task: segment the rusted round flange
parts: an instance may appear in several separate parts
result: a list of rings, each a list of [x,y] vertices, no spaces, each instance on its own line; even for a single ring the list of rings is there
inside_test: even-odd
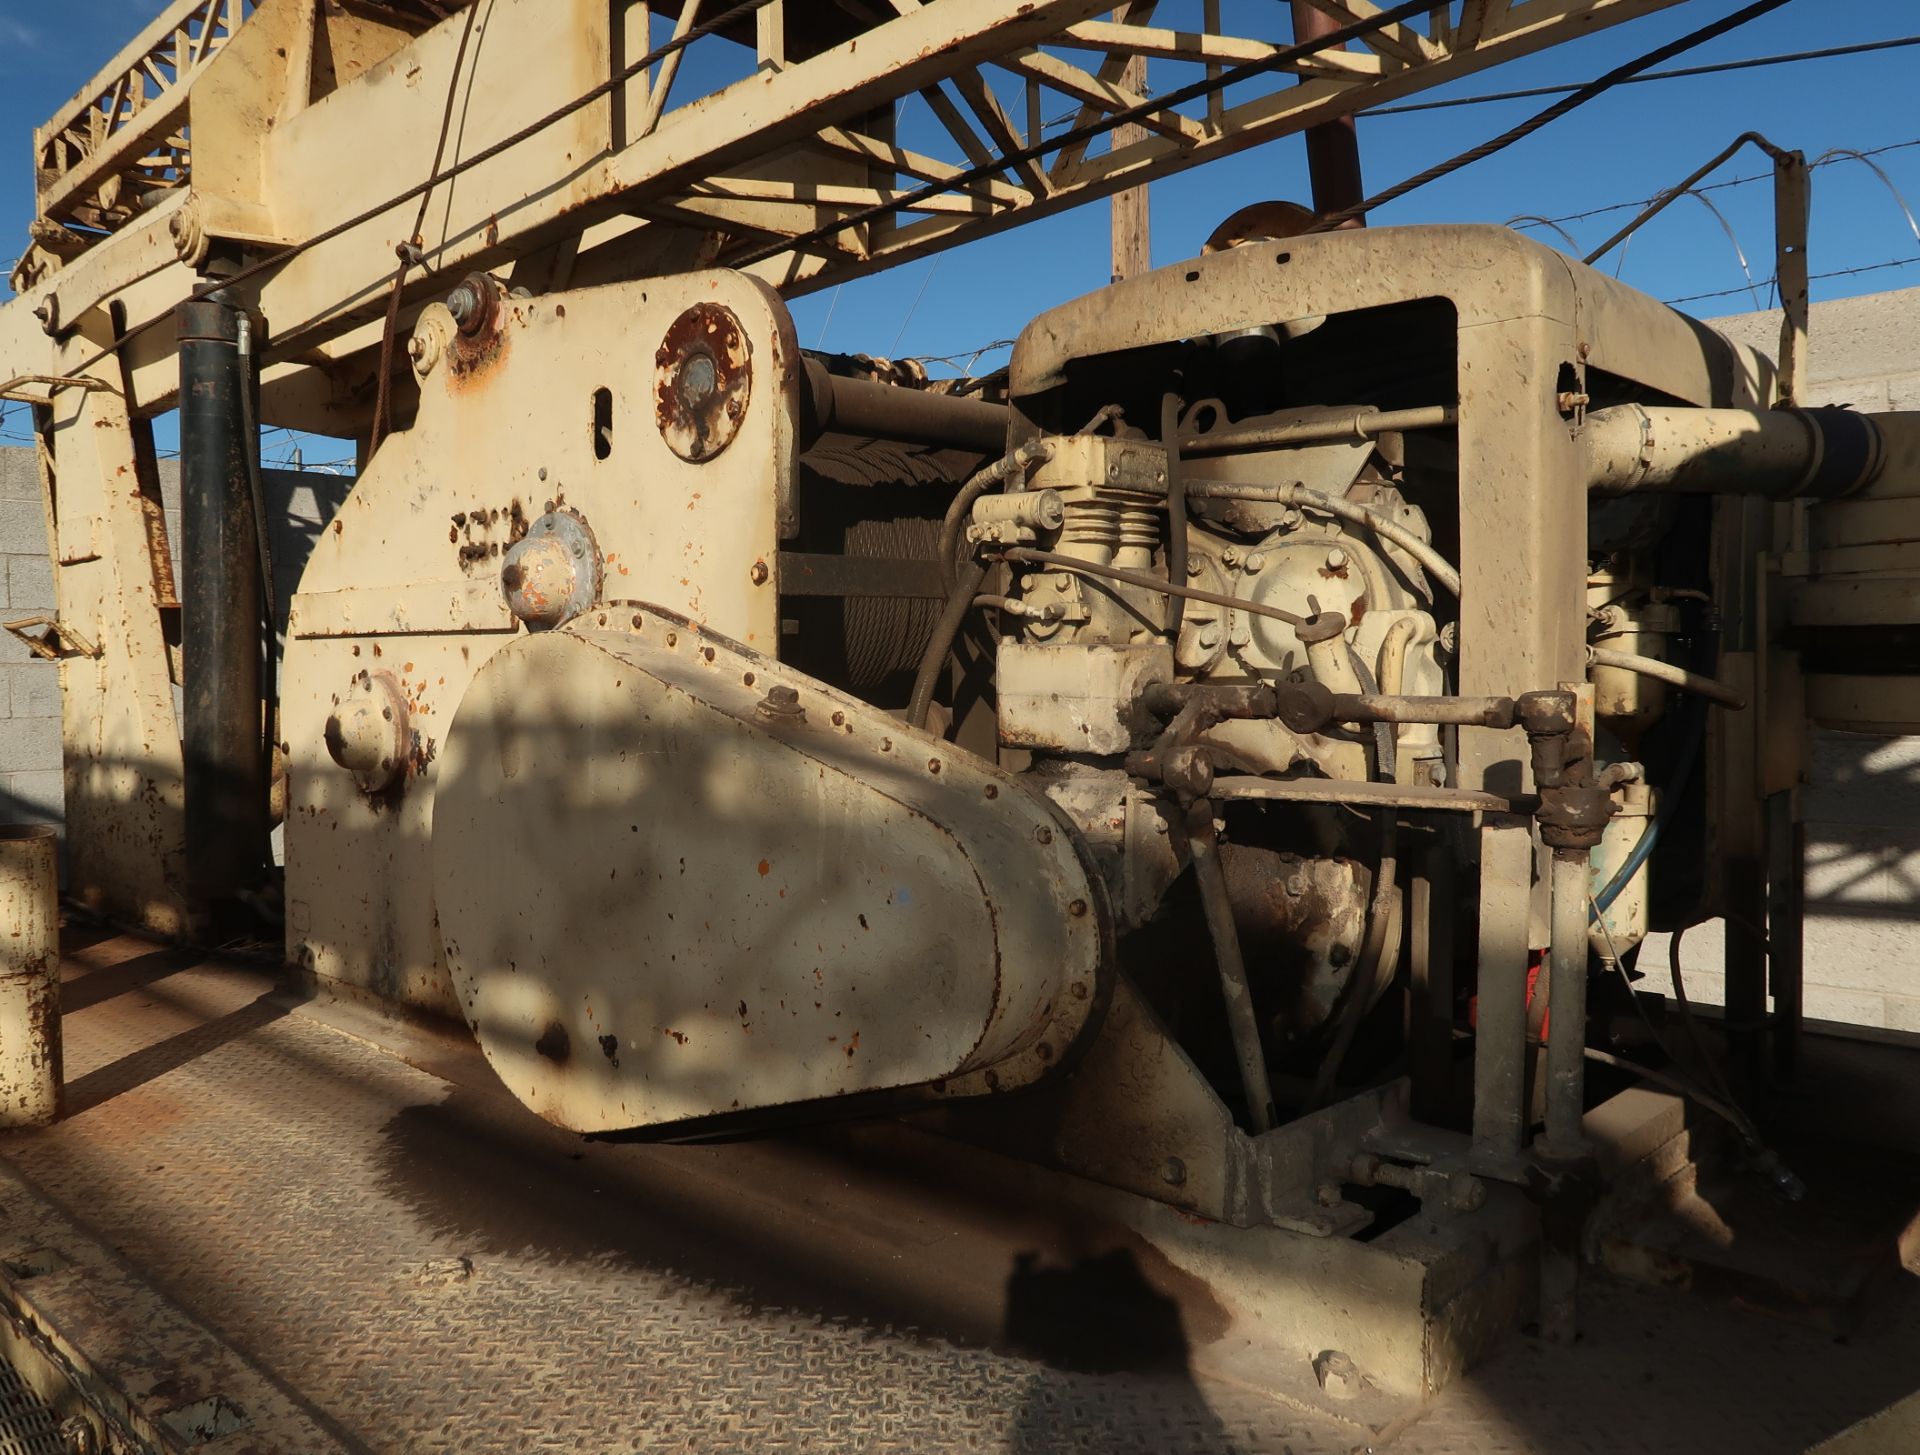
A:
[[[662,437],[676,456],[693,463],[705,462],[723,452],[733,440],[746,413],[752,388],[751,346],[737,316],[726,307],[704,302],[684,311],[669,328],[656,353],[656,418]]]

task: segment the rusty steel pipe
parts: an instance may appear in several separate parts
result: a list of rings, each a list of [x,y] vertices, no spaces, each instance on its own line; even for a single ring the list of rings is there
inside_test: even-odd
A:
[[[833,375],[817,359],[807,359],[805,400],[810,406],[805,433],[809,443],[823,433],[834,432],[895,441],[961,449],[997,455],[1006,451],[1009,416],[1007,408],[989,402]]]
[[[1306,128],[1305,140],[1313,208],[1322,218],[1359,206],[1365,199],[1355,118],[1350,113]],[[1292,0],[1291,11],[1295,45],[1317,41],[1338,31],[1344,23],[1307,0]],[[1365,227],[1364,216],[1356,216],[1340,224],[1341,229]]]
[[[51,825],[0,825],[0,1127],[46,1126],[55,1121],[62,1111],[62,1062],[59,1008],[59,914],[57,888],[57,832]]]
[[[193,895],[205,907],[258,884],[268,862],[269,796],[263,705],[265,643],[259,541],[250,476],[257,466],[258,436],[248,438],[242,394],[254,386],[240,348],[242,310],[215,297],[184,303],[179,309],[182,558],[191,567],[182,575],[182,657],[185,681],[182,732],[186,861]]]
[[[1589,952],[1588,921],[1590,869],[1587,850],[1555,849],[1552,865],[1546,1002],[1546,1063],[1545,1154],[1557,1160],[1575,1159],[1583,1152],[1584,1078]]]

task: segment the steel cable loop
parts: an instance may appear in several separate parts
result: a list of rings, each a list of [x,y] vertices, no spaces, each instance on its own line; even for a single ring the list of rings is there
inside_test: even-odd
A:
[[[392,367],[403,289],[409,269],[422,260],[423,231],[432,196],[431,183],[422,193],[413,225],[406,239],[395,248],[399,262],[392,281],[381,340],[375,410],[369,434],[369,457],[386,436],[389,417]],[[480,0],[471,0],[450,74],[430,175],[439,173],[459,92],[459,80],[480,8]]]

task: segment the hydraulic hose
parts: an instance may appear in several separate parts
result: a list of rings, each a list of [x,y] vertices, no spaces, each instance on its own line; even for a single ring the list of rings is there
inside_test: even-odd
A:
[[[1689,691],[1730,709],[1739,710],[1746,706],[1745,698],[1711,677],[1695,673],[1661,660],[1607,648],[1589,646],[1588,651],[1592,665],[1626,670]]]
[[[955,566],[957,579],[947,599],[922,656],[912,688],[906,720],[915,728],[925,728],[939,675],[986,572],[985,566],[969,559]]]

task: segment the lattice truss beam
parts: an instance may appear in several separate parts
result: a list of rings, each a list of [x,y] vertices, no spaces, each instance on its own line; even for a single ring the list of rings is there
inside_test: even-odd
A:
[[[138,212],[151,192],[185,186],[191,169],[186,117],[190,88],[254,9],[255,0],[175,0],[102,72],[34,134],[37,213],[42,223],[111,230]]]
[[[1150,109],[1139,119],[1143,140],[1085,139],[936,196],[911,198],[923,183],[948,181],[959,173],[1245,64],[1270,61],[1289,46],[1285,6],[1264,6],[1265,33],[1251,36],[1222,28],[1220,0],[1143,0],[1097,7],[1065,1],[1033,7],[1064,22],[1038,42],[1014,45],[897,98],[885,134],[851,125],[823,128],[803,145],[815,156],[862,159],[871,168],[862,185],[810,184],[796,178],[790,156],[734,162],[684,188],[647,198],[638,209],[647,215],[733,230],[718,247],[718,260],[764,250],[766,240],[809,232],[879,203],[901,203],[901,213],[849,228],[772,270],[788,284],[817,283],[890,264],[1159,177],[1670,5],[1679,0],[1473,0],[1432,6],[1419,23],[1389,24],[1346,47],[1285,64],[1266,76],[1182,106]],[[843,11],[873,22],[971,0],[829,0]],[[1368,0],[1310,0],[1340,26],[1371,19],[1385,8]],[[1122,80],[1136,56],[1148,64],[1149,87],[1131,90]],[[656,86],[655,115],[666,97]]]
[[[418,202],[380,205],[428,178],[443,110],[454,101],[448,162],[475,165],[434,192],[408,302],[424,300],[468,268],[531,268],[539,287],[740,264],[793,295],[935,252],[1676,4],[1683,0],[1450,0],[1347,44],[1173,106],[1155,102],[1194,82],[1277,57],[1291,42],[1287,8],[1277,1],[1232,7],[1261,33],[1225,28],[1222,0],[777,0],[708,34],[734,0],[486,0],[466,49],[464,0],[178,0],[37,136],[41,219],[14,281],[22,296],[0,311],[0,354],[25,356],[41,322],[71,323],[117,300],[132,320],[160,315],[187,292],[214,245],[254,258],[301,249],[258,286],[282,358],[362,354],[385,310],[396,245],[413,234]],[[539,123],[672,35],[692,42],[554,126]],[[143,335],[133,360],[141,408],[163,398],[173,371],[161,330]],[[1135,124],[1016,159],[1012,154],[1139,106]],[[1343,26],[1380,17],[1375,0],[1311,0]],[[377,69],[406,83],[355,88],[355,79]],[[185,122],[189,107],[201,134],[196,159]],[[975,167],[982,175],[922,196]]]

